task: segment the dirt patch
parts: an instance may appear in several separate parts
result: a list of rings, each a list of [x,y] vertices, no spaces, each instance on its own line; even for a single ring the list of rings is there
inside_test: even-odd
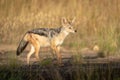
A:
[[[92,63],[105,63],[114,62],[118,62],[120,61],[120,57],[119,56],[115,57],[117,56],[113,57],[115,56],[110,56],[103,58],[102,58],[94,51],[88,49],[83,51],[83,50],[81,51],[77,51],[77,52],[74,50],[69,49],[68,47],[64,48],[61,47],[61,51],[62,57],[63,59],[67,58],[69,59],[73,58],[77,60],[80,60],[80,62],[87,63],[87,62]],[[1,65],[3,64],[7,64],[12,62],[16,63],[14,62],[18,63],[19,62],[23,64],[23,63],[26,64],[26,56],[30,48],[29,45],[25,50],[20,56],[16,56],[16,47],[18,46],[14,45],[2,45],[4,44],[0,45],[0,61],[1,59],[0,63]],[[40,51],[40,55],[39,53],[40,58],[44,60],[44,59],[51,58],[52,58],[51,50],[48,46],[48,48],[41,48]],[[35,56],[33,55],[32,54],[30,61],[32,63],[36,62]]]

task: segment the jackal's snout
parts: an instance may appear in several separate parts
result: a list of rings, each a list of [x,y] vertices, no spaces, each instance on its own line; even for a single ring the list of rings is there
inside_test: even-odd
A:
[[[75,30],[71,33],[76,33],[78,31],[76,30]]]
[[[78,30],[75,30],[75,34],[77,31]]]

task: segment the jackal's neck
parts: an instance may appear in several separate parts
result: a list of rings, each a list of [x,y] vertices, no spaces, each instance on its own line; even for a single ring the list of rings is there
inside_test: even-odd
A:
[[[60,32],[62,33],[61,34],[65,36],[66,36],[70,33],[64,30]]]
[[[59,36],[61,36],[64,40],[65,38],[69,33],[69,32],[65,31],[67,30],[61,29],[61,33],[60,31]]]

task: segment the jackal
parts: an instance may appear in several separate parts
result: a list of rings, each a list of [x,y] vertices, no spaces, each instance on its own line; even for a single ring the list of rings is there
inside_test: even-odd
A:
[[[70,23],[67,19],[63,18],[62,17],[61,24],[62,22],[62,26],[57,28],[40,28],[34,29],[30,31],[27,31],[23,37],[17,49],[17,50],[16,54],[19,55],[21,54],[19,53],[23,53],[22,52],[26,47],[28,44],[29,42],[31,46],[31,47],[30,51],[27,56],[27,64],[29,64],[29,61],[32,54],[35,53],[35,56],[38,61],[39,59],[39,55],[40,47],[51,47],[52,51],[53,49],[54,54],[58,55],[57,56],[57,59],[60,64],[61,62],[61,60],[60,47],[66,37],[69,33],[74,33],[77,31],[73,29],[73,26],[72,26],[75,19],[73,19]]]

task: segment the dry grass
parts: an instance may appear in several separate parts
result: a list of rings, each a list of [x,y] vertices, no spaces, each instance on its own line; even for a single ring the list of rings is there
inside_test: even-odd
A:
[[[76,17],[75,27],[78,29],[78,33],[74,35],[69,36],[66,40],[64,44],[73,48],[78,49],[85,47],[90,47],[95,45],[96,44],[101,48],[99,49],[107,53],[118,53],[120,52],[119,47],[120,49],[120,0],[11,0],[13,1],[7,0],[0,0],[0,43],[5,43],[18,44],[18,43],[25,32],[33,28],[42,27],[55,27],[60,26],[60,21],[62,17],[65,17],[71,19],[74,17]],[[68,40],[72,39],[71,40],[71,41]]]

